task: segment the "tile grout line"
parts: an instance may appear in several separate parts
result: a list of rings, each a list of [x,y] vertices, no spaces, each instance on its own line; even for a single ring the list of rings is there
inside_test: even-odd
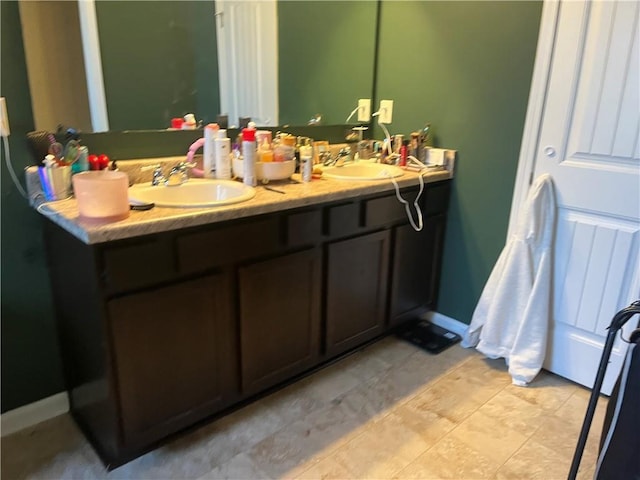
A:
[[[473,357],[466,357],[461,363],[457,365],[450,371],[441,374],[430,380],[428,386],[417,391],[410,395],[404,397],[399,401],[393,404],[393,408],[385,410],[385,414],[374,421],[377,422],[381,421],[393,413],[394,410],[401,407],[440,381],[448,375],[456,371]],[[319,457],[314,457],[314,463],[294,478],[302,478],[305,473],[313,468],[320,462],[328,458],[334,453],[347,444],[361,437],[372,428],[368,421],[366,427],[359,433],[344,444],[336,446],[325,454]],[[447,435],[458,427],[456,426],[423,451],[410,462],[392,475],[389,477],[392,478],[403,470],[419,457],[431,449]],[[382,380],[381,374],[370,377],[368,380],[376,379],[376,382]],[[383,373],[385,373],[400,365],[393,364]],[[358,387],[353,387],[344,394]]]
[[[521,451],[542,427],[542,424],[538,424],[538,425],[532,433],[528,436],[526,441],[515,451],[512,453],[498,469],[496,473],[501,469],[514,457]],[[565,399],[556,409],[551,411],[551,414],[554,414],[562,408],[563,408],[566,403],[577,393],[575,391]],[[505,390],[509,386],[505,386],[501,392]]]

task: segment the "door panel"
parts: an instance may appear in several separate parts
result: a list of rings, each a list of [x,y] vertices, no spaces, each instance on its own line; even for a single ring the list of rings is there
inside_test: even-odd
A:
[[[608,324],[615,313],[640,296],[640,271],[638,265],[640,202],[640,159],[638,149],[640,117],[638,103],[638,17],[640,6],[639,2],[561,2],[533,176],[549,172],[553,178],[558,206],[554,271],[553,323],[545,368],[589,387],[593,384]],[[608,394],[619,370],[626,346],[617,341],[602,391]]]
[[[316,363],[320,352],[320,328],[321,256],[320,249],[311,249],[243,267],[239,271],[242,382],[243,394],[251,394],[269,387],[309,368]]]
[[[439,283],[440,263],[446,216],[439,215],[426,218],[422,232],[416,232],[410,225],[396,226],[395,237],[390,305],[390,326],[394,326],[406,320],[414,318],[421,308],[427,307],[434,308],[437,298],[437,288]]]
[[[389,231],[382,231],[331,244],[328,248],[326,294],[327,355],[334,356],[382,333],[384,324],[387,301],[387,288],[389,245]]]
[[[119,399],[126,442],[144,444],[173,432],[227,405],[235,395],[235,334],[230,323],[228,279],[225,275],[219,274],[177,284],[155,290],[128,295],[109,301],[108,308],[112,332],[116,371],[119,381]]]

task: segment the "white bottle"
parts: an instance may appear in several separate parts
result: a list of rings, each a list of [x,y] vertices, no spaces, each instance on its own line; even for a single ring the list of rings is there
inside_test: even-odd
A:
[[[204,130],[203,160],[204,178],[215,178],[214,171],[216,167],[215,150],[215,140],[219,128],[216,123],[207,124]]]
[[[313,151],[311,145],[305,145],[300,147],[300,175],[303,182],[310,182],[312,178],[313,162]]]
[[[221,179],[231,179],[231,171],[230,148],[230,138],[215,138],[215,152],[216,178]]]
[[[242,136],[243,140],[242,143],[243,165],[243,183],[250,186],[257,186],[256,167],[256,152],[255,129],[246,128],[242,130]]]

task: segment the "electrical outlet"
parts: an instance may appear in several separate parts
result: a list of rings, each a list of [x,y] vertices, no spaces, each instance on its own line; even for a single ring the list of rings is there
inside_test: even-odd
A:
[[[379,117],[379,122],[386,124],[392,124],[393,104],[393,100],[380,100]]]
[[[5,97],[0,97],[0,137],[8,137],[10,134],[8,115],[6,107],[6,102]]]
[[[371,115],[371,99],[359,99],[358,104],[358,122],[369,122]]]

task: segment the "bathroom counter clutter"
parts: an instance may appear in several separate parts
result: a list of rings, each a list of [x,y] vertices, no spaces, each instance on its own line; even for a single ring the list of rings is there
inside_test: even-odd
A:
[[[325,178],[315,179],[308,183],[301,183],[297,174],[289,180],[271,182],[265,186],[257,185],[254,199],[243,202],[219,207],[201,208],[178,208],[156,207],[147,211],[132,211],[127,219],[110,223],[89,222],[80,218],[76,199],[71,199],[49,203],[39,209],[42,214],[86,244],[94,244],[225,221],[324,203],[395,190],[391,180],[355,181],[344,181]],[[452,178],[452,173],[444,169],[432,169],[423,174],[425,184]],[[418,173],[407,171],[402,176],[395,179],[401,188],[418,186]]]

